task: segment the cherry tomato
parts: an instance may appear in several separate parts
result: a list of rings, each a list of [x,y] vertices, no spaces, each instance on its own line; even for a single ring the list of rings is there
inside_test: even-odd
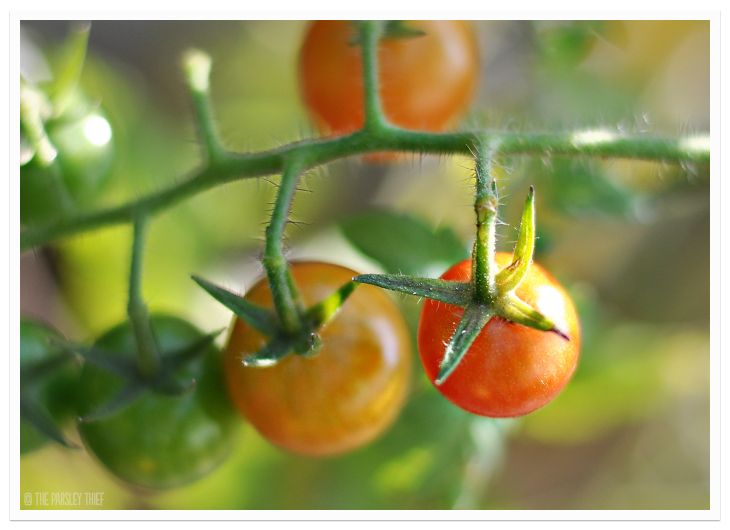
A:
[[[81,207],[97,196],[106,182],[111,170],[113,154],[112,130],[108,118],[103,110],[90,104],[79,95],[70,109],[60,117],[49,120],[45,125],[47,135],[58,153],[55,163],[48,167],[42,167],[34,159],[21,167],[20,204],[21,223],[34,223],[47,222],[63,214],[62,201],[67,199],[68,207]],[[58,196],[63,193],[66,198]]]
[[[227,383],[230,395],[241,412],[256,429],[272,443],[294,452],[314,456],[333,455],[351,450],[373,440],[393,422],[401,409],[407,393],[411,371],[410,341],[407,326],[396,305],[385,293],[374,287],[361,285],[350,296],[333,320],[321,330],[322,347],[316,355],[309,357],[292,354],[271,367],[244,367],[241,362],[243,357],[260,349],[267,339],[238,318],[234,320],[225,355]],[[305,304],[310,305],[319,301],[358,274],[350,269],[328,263],[302,262],[292,264],[292,273]],[[247,301],[266,306],[273,305],[267,281],[261,280],[246,295]]]
[[[568,333],[569,341],[553,333],[540,331],[494,317],[485,326],[451,376],[437,388],[446,397],[461,408],[478,415],[493,417],[511,417],[525,415],[545,405],[555,397],[571,378],[578,361],[580,345],[580,332],[577,312],[570,297],[557,281],[535,262],[516,290],[517,296],[543,313]],[[430,380],[434,381],[447,344],[456,328],[464,309],[430,300],[426,300],[419,323],[418,342],[421,361]],[[466,260],[455,265],[440,277],[447,280],[468,281],[471,275],[471,260]],[[512,261],[511,253],[497,253],[496,260],[499,267],[505,267]]]
[[[79,424],[79,432],[86,447],[114,475],[133,485],[157,489],[176,487],[193,481],[208,473],[223,461],[232,448],[237,424],[237,417],[225,394],[220,351],[211,346],[204,354],[183,365],[174,375],[184,382],[196,379],[196,387],[186,394],[174,396],[159,395],[148,390],[130,405],[107,418]],[[79,385],[79,414],[83,416],[97,410],[119,393],[125,381],[121,378],[88,362],[84,365]],[[151,318],[151,325],[163,357],[200,339],[201,333],[190,324],[176,317],[157,315]],[[131,326],[127,321],[110,330],[97,341],[96,347],[114,357],[125,359],[135,359],[135,340]]]
[[[20,324],[20,340],[21,400],[28,400],[34,407],[38,407],[43,414],[47,413],[54,422],[59,425],[73,418],[75,398],[74,390],[78,379],[78,365],[71,359],[62,360],[51,367],[48,363],[58,359],[63,353],[58,346],[50,342],[52,337],[60,338],[59,333],[39,321],[22,318]],[[45,445],[49,438],[28,421],[21,416],[20,427],[20,453],[26,454]],[[43,365],[50,367],[42,372],[35,371]],[[33,375],[28,375],[33,371],[37,372]]]
[[[425,35],[403,38],[385,38],[381,40],[379,50],[379,68],[380,90],[384,113],[392,124],[405,128],[430,131],[445,130],[464,112],[472,97],[476,84],[479,68],[476,38],[469,21],[407,21],[407,26],[423,31]],[[357,33],[357,25],[348,21],[316,21],[309,26],[300,52],[299,63],[300,88],[304,101],[321,128],[338,135],[352,132],[362,127],[364,122],[364,102],[361,59],[361,47],[350,44]]]

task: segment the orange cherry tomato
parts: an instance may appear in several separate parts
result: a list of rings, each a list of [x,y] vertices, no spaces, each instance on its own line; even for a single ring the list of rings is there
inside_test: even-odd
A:
[[[550,318],[562,329],[567,331],[569,341],[554,333],[541,331],[494,317],[485,326],[450,377],[437,388],[447,398],[460,407],[475,414],[491,417],[511,417],[525,415],[543,406],[555,398],[571,377],[577,365],[580,347],[580,330],[577,312],[570,297],[559,283],[538,264],[533,263],[516,291],[517,296]],[[463,313],[462,308],[426,299],[419,324],[418,343],[421,360],[430,380],[434,382],[446,347]],[[455,265],[440,277],[447,280],[468,281],[471,275],[471,260],[466,260]],[[511,253],[497,253],[496,260],[499,267],[505,267],[512,261]]]
[[[292,354],[271,367],[243,367],[242,358],[261,349],[267,339],[240,319],[234,319],[225,355],[227,386],[233,401],[240,411],[257,430],[272,443],[296,453],[315,456],[324,456],[346,452],[373,440],[393,422],[404,404],[411,374],[411,355],[409,333],[405,322],[396,305],[387,294],[375,287],[361,284],[347,300],[335,318],[321,330],[322,347],[316,355],[309,357]],[[303,301],[308,306],[319,301],[358,274],[347,268],[322,262],[302,262],[292,264],[291,270]],[[267,282],[261,279],[246,295],[246,299],[256,304],[272,307],[271,295]]]
[[[465,111],[473,95],[477,80],[479,67],[477,42],[471,24],[466,21],[407,21],[409,27],[423,31],[426,35],[403,38],[382,38],[379,47],[379,69],[380,93],[385,115],[395,125],[416,130],[439,131],[446,129]],[[299,64],[300,87],[304,101],[321,128],[337,135],[345,134],[361,128],[364,122],[364,103],[361,48],[350,43],[357,34],[356,23],[346,21],[315,21],[309,27],[300,51]]]

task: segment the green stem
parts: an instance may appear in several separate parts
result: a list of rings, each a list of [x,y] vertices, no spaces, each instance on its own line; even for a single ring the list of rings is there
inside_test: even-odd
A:
[[[142,210],[150,214],[163,210],[188,197],[229,182],[281,172],[289,159],[306,156],[305,169],[345,157],[381,151],[406,151],[424,153],[470,154],[470,148],[482,141],[498,141],[501,155],[536,154],[542,155],[548,152],[551,156],[576,155],[651,160],[666,162],[708,162],[710,155],[708,135],[687,136],[678,138],[658,138],[645,135],[599,134],[591,135],[584,131],[569,133],[523,133],[494,131],[478,132],[427,133],[400,129],[390,125],[374,131],[360,131],[348,136],[295,142],[267,151],[243,154],[224,153],[214,167],[205,167],[193,173],[188,179],[178,180],[170,187],[118,206],[66,218],[54,223],[25,228],[21,234],[21,250],[46,243],[60,237],[131,221],[137,211]]]
[[[282,326],[286,333],[293,335],[302,330],[302,322],[298,300],[299,296],[294,283],[290,275],[288,265],[283,252],[283,236],[293,198],[301,173],[301,165],[297,159],[293,159],[285,168],[282,174],[279,190],[272,213],[270,223],[266,230],[266,237],[263,262],[267,275],[272,294],[274,305]]]
[[[496,227],[498,208],[498,200],[496,182],[492,174],[495,153],[492,149],[486,150],[480,147],[476,157],[476,183],[474,208],[476,216],[476,237],[472,254],[472,279],[474,286],[474,291],[477,301],[490,304],[497,294],[495,279],[496,271],[495,255],[496,247]]]
[[[362,65],[364,100],[364,128],[368,130],[375,130],[388,124],[383,112],[379,86],[378,47],[382,23],[377,21],[363,21],[359,23],[360,43],[362,54]]]
[[[199,135],[204,146],[209,163],[214,164],[223,156],[224,152],[218,139],[218,134],[216,129],[211,106],[207,93],[196,92],[192,92],[192,101],[197,119],[197,123],[199,130]]]
[[[156,373],[161,363],[159,351],[151,326],[147,309],[141,293],[142,267],[145,234],[147,220],[145,214],[139,214],[134,218],[133,227],[133,235],[129,284],[128,306],[127,310],[130,322],[132,326],[137,346],[138,358],[138,364],[140,371],[143,375],[150,376]]]
[[[213,114],[209,91],[209,82],[211,66],[211,60],[209,56],[200,50],[190,50],[183,55],[183,65],[193,105],[199,136],[204,146],[209,164],[214,165],[225,155],[225,151],[221,145]]]

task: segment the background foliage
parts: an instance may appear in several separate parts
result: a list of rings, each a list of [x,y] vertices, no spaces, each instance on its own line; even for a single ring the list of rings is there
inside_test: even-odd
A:
[[[85,452],[48,447],[21,459],[21,491],[105,491],[104,508],[307,509],[311,508],[696,509],[709,507],[709,177],[706,168],[633,161],[552,158],[511,157],[500,179],[503,206],[500,244],[506,249],[514,243],[522,200],[530,183],[537,187],[539,240],[537,257],[568,287],[579,305],[585,339],[578,371],[564,392],[547,407],[521,420],[494,420],[470,416],[448,403],[432,388],[421,371],[415,372],[410,401],[396,424],[382,439],[347,456],[322,461],[293,456],[267,445],[250,426],[242,428],[238,448],[227,463],[197,484],[165,493],[133,492],[107,475]],[[82,78],[85,90],[105,104],[116,135],[114,172],[103,202],[111,204],[157,189],[194,165],[199,155],[178,60],[183,49],[197,45],[213,56],[212,94],[224,141],[233,149],[263,149],[313,134],[297,92],[296,57],[304,22],[102,22],[92,24],[89,59]],[[596,125],[672,135],[709,128],[709,23],[700,21],[524,22],[476,22],[483,56],[479,93],[465,124],[520,130],[561,129]],[[401,272],[436,275],[467,254],[473,233],[471,163],[466,157],[410,157],[392,166],[372,166],[351,158],[308,173],[303,181],[310,192],[297,194],[287,240],[291,257],[326,259],[366,272]],[[230,315],[189,280],[191,271],[242,291],[261,275],[261,238],[275,189],[267,182],[254,178],[207,192],[158,216],[151,225],[145,264],[144,289],[150,309],[178,314],[209,330],[227,325]],[[85,341],[124,319],[130,227],[88,233],[21,256],[21,311],[48,319],[69,337]],[[68,23],[21,23],[22,35],[50,53],[67,31]],[[398,297],[415,332],[420,305],[416,301]]]

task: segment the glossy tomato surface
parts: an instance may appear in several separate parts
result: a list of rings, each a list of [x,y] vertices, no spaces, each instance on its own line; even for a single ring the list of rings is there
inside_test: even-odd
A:
[[[85,445],[109,471],[122,480],[138,486],[159,489],[179,486],[198,479],[212,470],[228,455],[232,447],[238,420],[225,392],[220,351],[211,346],[204,354],[181,367],[174,376],[184,382],[194,378],[197,384],[191,392],[177,396],[166,396],[147,391],[131,405],[106,419],[79,424],[79,432]],[[87,362],[82,372],[79,388],[79,415],[84,415],[96,410],[115,396],[121,390],[123,382],[121,378]],[[201,333],[190,324],[176,317],[158,315],[151,318],[153,331],[164,356],[201,338]],[[135,360],[135,339],[129,323],[125,322],[109,331],[97,341],[96,347],[115,357]]]
[[[407,326],[396,305],[387,294],[374,287],[361,284],[347,300],[334,319],[321,331],[322,347],[316,355],[308,357],[293,354],[271,367],[243,367],[241,358],[260,349],[265,343],[265,338],[241,320],[235,318],[225,355],[227,383],[232,399],[245,417],[270,442],[293,452],[316,456],[333,455],[351,450],[375,438],[393,422],[401,409],[407,393],[411,371],[411,350]],[[356,275],[355,271],[337,265],[315,262],[292,263],[292,272],[304,302],[308,306],[321,300]],[[262,280],[252,287],[245,297],[251,302],[270,307],[272,303],[268,284]]]
[[[406,38],[383,38],[379,46],[379,68],[380,90],[384,112],[390,122],[401,127],[420,130],[437,131],[446,129],[465,111],[472,97],[478,77],[478,47],[471,23],[464,21],[407,21],[409,27],[423,31],[425,35]],[[325,130],[335,134],[344,134],[361,128],[364,122],[361,47],[350,44],[357,35],[357,25],[349,21],[315,21],[308,27],[300,53],[299,62],[300,87],[303,99],[319,125]]]
[[[444,383],[437,387],[440,392],[459,407],[475,414],[492,417],[511,417],[525,415],[543,406],[553,399],[568,382],[576,368],[580,347],[580,330],[577,312],[570,297],[558,282],[537,264],[533,263],[516,291],[517,296],[550,318],[570,336],[568,341],[554,333],[540,331],[507,321],[499,317],[493,317],[478,336],[456,369]],[[446,347],[463,313],[462,308],[426,299],[419,324],[418,343],[422,362],[430,381],[435,380]],[[468,281],[471,275],[471,259],[457,264],[441,276],[445,280]],[[511,263],[511,254],[498,253],[496,259],[500,269]]]

